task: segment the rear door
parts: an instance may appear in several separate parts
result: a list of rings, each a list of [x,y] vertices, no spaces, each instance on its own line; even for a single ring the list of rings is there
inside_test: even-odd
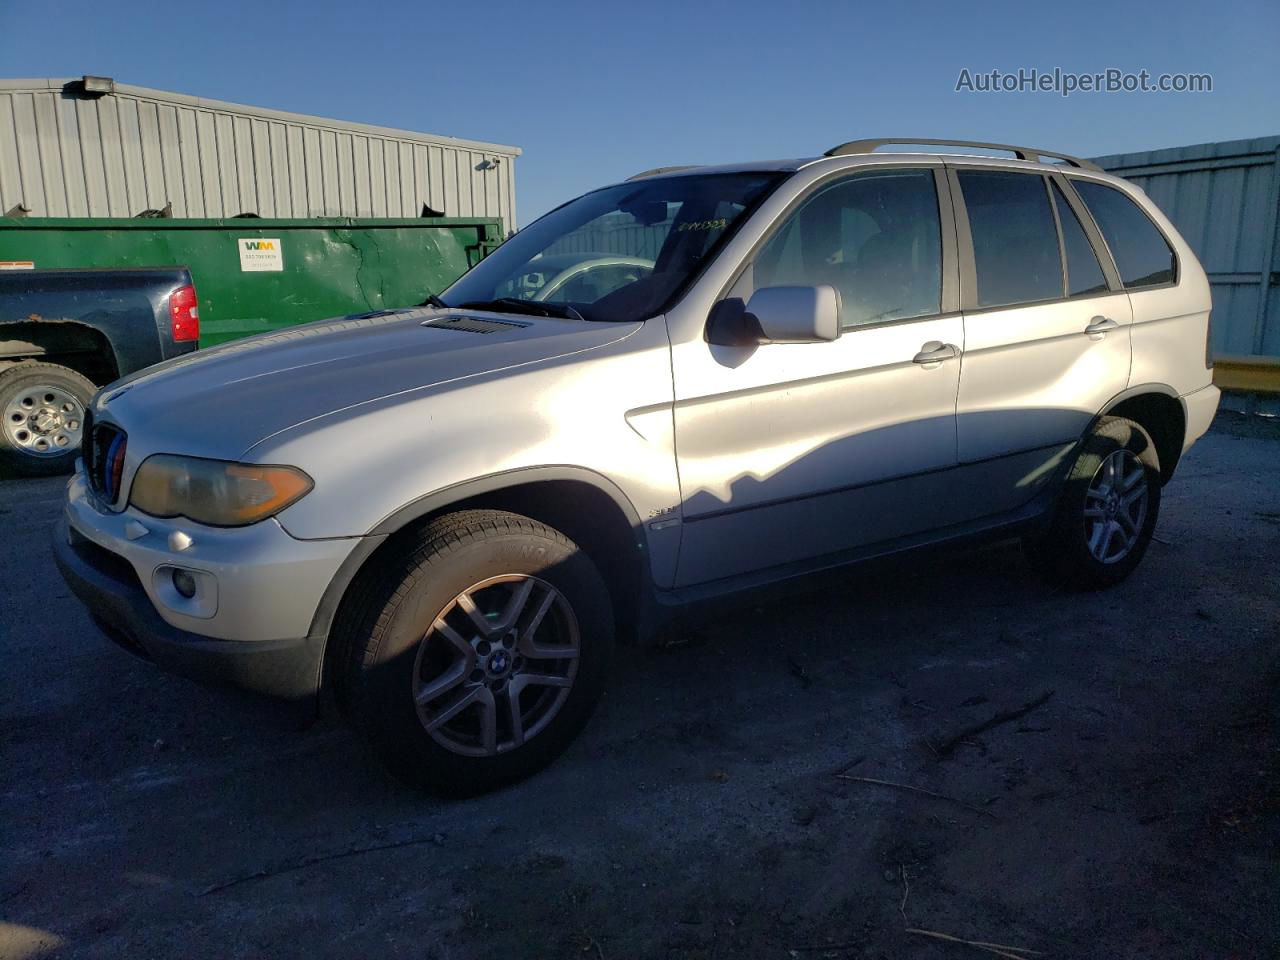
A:
[[[948,171],[956,200],[965,342],[957,405],[957,436],[959,465],[983,478],[965,512],[970,518],[1013,508],[1031,498],[1051,476],[1052,468],[1108,401],[1126,388],[1131,368],[1130,305],[1094,227],[1057,174],[957,164]]]
[[[1210,303],[1206,281],[1193,257],[1181,264],[1170,240],[1134,198],[1114,185],[1075,175],[1067,178],[1097,226],[1114,261],[1133,308],[1132,338],[1134,355],[1131,384],[1168,384],[1184,395],[1211,382],[1211,371],[1199,345],[1207,341]]]

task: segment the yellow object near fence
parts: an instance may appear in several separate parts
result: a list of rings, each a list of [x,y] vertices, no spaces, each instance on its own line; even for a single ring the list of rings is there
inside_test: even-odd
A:
[[[1253,392],[1260,392],[1280,394],[1280,357],[1244,356],[1217,356],[1214,360],[1214,372],[1213,381],[1220,389]]]

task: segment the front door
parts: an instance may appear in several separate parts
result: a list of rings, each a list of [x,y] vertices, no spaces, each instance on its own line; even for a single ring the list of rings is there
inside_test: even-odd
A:
[[[876,169],[817,186],[762,244],[729,292],[729,299],[749,300],[752,290],[770,286],[831,284],[842,293],[842,335],[833,342],[723,346],[697,339],[673,345],[676,449],[684,509],[677,586],[687,586],[793,563],[937,526],[941,518],[939,499],[930,495],[940,473],[957,464],[955,406],[963,341],[962,321],[954,309],[955,285],[943,282],[952,267],[951,214],[945,181],[932,167]]]

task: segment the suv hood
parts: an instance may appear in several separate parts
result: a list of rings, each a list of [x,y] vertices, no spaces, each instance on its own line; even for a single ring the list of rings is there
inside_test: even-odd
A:
[[[147,368],[101,389],[93,404],[96,416],[116,422],[149,449],[233,460],[267,437],[309,420],[355,406],[523,365],[542,362],[613,343],[640,328],[640,323],[591,323],[533,316],[423,308],[353,316],[297,326],[213,348]]]

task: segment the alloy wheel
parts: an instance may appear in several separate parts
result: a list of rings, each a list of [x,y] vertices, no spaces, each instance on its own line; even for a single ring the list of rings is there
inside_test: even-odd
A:
[[[1085,495],[1084,522],[1086,540],[1091,555],[1102,564],[1113,564],[1127,557],[1138,543],[1148,510],[1148,491],[1145,466],[1133,452],[1126,448],[1110,453],[1099,466],[1092,479]]]
[[[419,719],[430,736],[440,745],[457,754],[474,757],[491,756],[517,748],[544,729],[564,706],[578,670],[580,643],[578,624],[569,602],[555,586],[533,575],[512,574],[489,578],[460,592],[438,615],[417,648],[413,674],[413,696]]]

